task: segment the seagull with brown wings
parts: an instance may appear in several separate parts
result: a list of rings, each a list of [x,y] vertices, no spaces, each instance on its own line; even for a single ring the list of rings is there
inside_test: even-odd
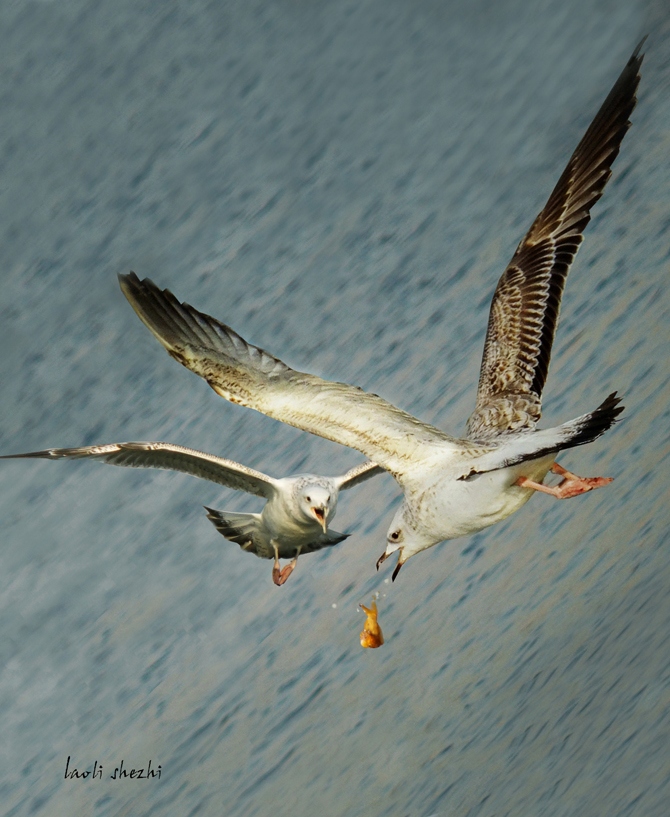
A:
[[[378,396],[349,385],[293,370],[269,353],[246,342],[229,327],[177,299],[148,280],[140,281],[134,273],[119,277],[122,290],[141,320],[176,360],[201,377],[222,397],[294,426],[359,450],[392,474],[404,490],[404,497],[389,529],[386,548],[376,567],[395,551],[400,552],[393,579],[409,557],[444,540],[470,534],[502,520],[520,508],[538,491],[566,499],[610,483],[610,478],[579,478],[556,463],[557,452],[591,442],[611,427],[623,409],[615,392],[593,411],[554,428],[536,429],[565,280],[593,208],[604,190],[635,105],[642,55],[640,42],[569,161],[547,203],[523,239],[498,284],[491,307],[475,410],[469,420],[466,439],[454,438],[404,412]],[[555,488],[542,483],[550,470],[564,477]]]

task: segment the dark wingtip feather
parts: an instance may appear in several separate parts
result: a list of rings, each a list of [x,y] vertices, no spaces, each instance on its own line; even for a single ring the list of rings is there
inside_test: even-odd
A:
[[[141,281],[133,270],[127,274],[119,273],[117,277],[122,291],[126,297],[132,304],[135,298],[142,293],[144,283],[145,284],[153,284],[147,279]]]
[[[118,278],[120,287],[124,295],[142,322],[165,344],[171,344],[174,333],[174,318],[171,314],[167,319],[163,303],[164,298],[175,297],[167,290],[163,293],[150,279],[146,278],[141,281],[133,271],[126,275],[119,273]]]
[[[203,506],[206,511],[207,517],[218,529],[220,524],[223,524],[223,517],[221,512],[206,506]]]
[[[595,410],[585,417],[576,434],[570,438],[570,442],[568,448],[592,442],[615,424],[625,408],[621,403],[622,398],[617,396],[617,392],[612,392]]]
[[[132,271],[127,275],[118,275],[121,290],[140,319],[158,338],[171,353],[171,346],[184,338],[201,343],[203,338],[192,313],[200,314],[187,304],[181,304],[169,289],[162,290],[149,278],[141,279]]]
[[[226,517],[225,511],[219,511],[203,506],[207,513],[207,518],[209,519],[219,532],[227,538],[231,535],[239,534],[239,532]]]
[[[633,64],[633,62],[637,61],[639,66],[642,62],[644,58],[644,54],[640,54],[640,52],[645,43],[648,38],[649,34],[646,34],[638,44],[635,49],[629,61],[629,65]]]
[[[29,458],[49,458],[54,459],[56,458],[51,450],[43,450],[41,451],[23,453],[11,455],[4,455],[0,456],[0,459]]]
[[[217,511],[213,509],[203,506],[207,512],[207,517],[221,535],[233,542],[239,544],[238,538],[246,541],[247,537],[234,527],[224,515],[225,512]]]

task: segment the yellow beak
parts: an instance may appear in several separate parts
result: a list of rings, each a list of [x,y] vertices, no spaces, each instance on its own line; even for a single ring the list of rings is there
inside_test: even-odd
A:
[[[325,511],[321,508],[312,507],[312,511],[317,520],[321,525],[323,529],[325,535],[327,531],[327,526],[325,514]]]

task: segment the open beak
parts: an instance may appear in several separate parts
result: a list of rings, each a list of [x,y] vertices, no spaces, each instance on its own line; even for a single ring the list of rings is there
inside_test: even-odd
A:
[[[384,561],[385,561],[389,554],[386,551],[382,553],[382,554],[379,558],[376,563],[376,566],[377,572]]]
[[[402,548],[399,548],[399,556],[398,561],[394,570],[392,574],[392,581],[394,582],[404,562],[402,558]],[[378,559],[376,565],[377,571],[379,568],[388,557],[390,554],[385,551]]]
[[[323,529],[324,534],[328,533],[327,532],[327,525],[326,520],[325,513],[324,509],[316,507],[312,507],[312,511],[314,515]]]

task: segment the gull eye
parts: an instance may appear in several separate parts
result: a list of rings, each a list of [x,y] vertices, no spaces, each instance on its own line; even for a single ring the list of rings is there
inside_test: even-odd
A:
[[[311,498],[310,496],[306,496],[306,500],[307,502],[311,502]]]
[[[400,536],[400,532],[398,531],[394,531],[390,534],[389,538],[393,540],[393,541],[397,541],[398,540]]]

